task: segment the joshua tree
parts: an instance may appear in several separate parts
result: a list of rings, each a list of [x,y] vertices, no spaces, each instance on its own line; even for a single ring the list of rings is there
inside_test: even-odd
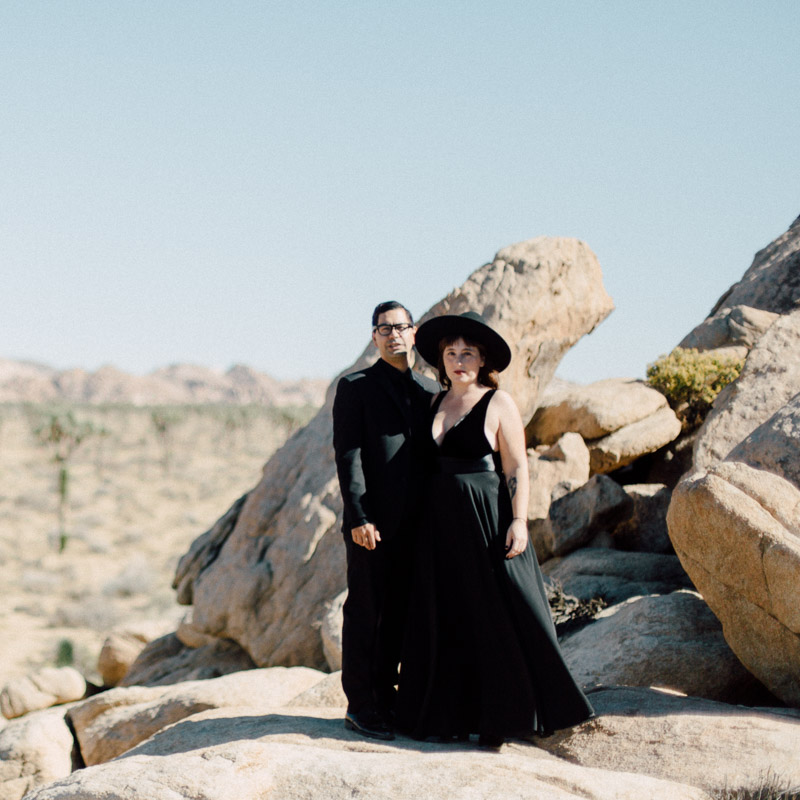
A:
[[[63,552],[69,539],[66,529],[66,516],[69,495],[70,461],[74,453],[84,440],[95,432],[93,424],[86,421],[78,422],[70,411],[65,413],[53,413],[49,415],[49,420],[35,429],[34,433],[40,443],[51,448],[52,460],[58,468],[58,479],[57,488],[58,498],[59,552]]]

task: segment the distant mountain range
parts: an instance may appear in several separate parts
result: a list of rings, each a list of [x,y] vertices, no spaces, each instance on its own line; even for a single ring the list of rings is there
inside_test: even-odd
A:
[[[94,372],[79,369],[57,370],[38,363],[0,358],[0,402],[43,402],[64,401],[94,404],[164,405],[169,404],[223,404],[234,405],[257,404],[268,406],[322,405],[329,381],[324,379],[306,379],[281,381],[243,365],[235,365],[224,372],[201,366],[178,364],[158,369],[145,376],[135,376],[107,365]]]

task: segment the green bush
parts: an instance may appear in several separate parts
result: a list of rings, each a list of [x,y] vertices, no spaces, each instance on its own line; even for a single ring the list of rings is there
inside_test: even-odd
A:
[[[680,420],[684,430],[692,430],[703,422],[719,392],[738,377],[744,364],[744,359],[719,357],[712,352],[701,352],[695,349],[676,348],[668,355],[662,356],[647,367],[647,383],[665,395],[670,405]]]

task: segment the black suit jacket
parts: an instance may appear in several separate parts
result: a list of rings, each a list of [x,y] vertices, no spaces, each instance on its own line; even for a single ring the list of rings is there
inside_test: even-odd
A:
[[[421,489],[430,452],[430,435],[427,431],[431,396],[439,389],[438,384],[412,371],[408,385],[409,403],[389,372],[393,367],[379,361],[371,367],[345,375],[338,383],[333,408],[333,437],[337,469],[344,507],[343,530],[347,535],[353,527],[369,522],[375,524],[383,540],[393,537],[402,523],[412,516]]]

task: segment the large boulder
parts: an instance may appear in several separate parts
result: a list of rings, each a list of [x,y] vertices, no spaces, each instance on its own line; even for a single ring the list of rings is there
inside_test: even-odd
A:
[[[715,797],[778,797],[757,792],[769,776],[775,776],[785,788],[800,786],[800,714],[783,709],[734,706],[705,699],[685,697],[649,688],[609,687],[589,694],[598,718],[578,728],[558,732],[538,744],[541,748],[579,764],[624,772],[643,773],[669,780],[683,781],[707,789]],[[750,793],[733,793],[740,788],[752,789]]]
[[[199,538],[179,563],[174,583],[180,603],[194,604],[194,625],[204,633],[238,642],[259,666],[274,664],[320,666],[327,664],[319,629],[333,599],[345,589],[345,561],[340,530],[341,503],[333,458],[331,415],[335,380],[318,415],[293,437],[266,464],[260,484],[233,506],[210,531]],[[500,250],[492,263],[478,269],[465,283],[428,312],[423,319],[446,313],[458,314],[470,309],[479,312],[511,343],[514,357],[511,365],[503,374],[503,386],[514,395],[525,420],[533,414],[541,386],[548,385],[562,356],[579,338],[593,329],[612,309],[596,258],[585,244],[576,240],[541,237]],[[351,368],[361,368],[375,358],[371,344]]]
[[[726,461],[686,477],[675,489],[668,514],[669,531],[678,557],[707,602],[722,623],[728,643],[744,665],[784,702],[800,707],[800,394],[734,449]]]
[[[80,699],[85,695],[87,687],[85,679],[78,671],[71,667],[46,667],[11,681],[0,692],[0,709],[5,717],[11,719],[38,710]]]
[[[8,723],[0,732],[0,800],[20,800],[27,792],[70,774],[73,769],[73,738],[65,719],[65,708],[39,710]]]
[[[660,409],[667,407],[666,397],[640,380],[624,378],[610,378],[585,385],[563,384],[547,391],[526,429],[528,441],[533,444],[552,444],[568,431],[580,434],[585,440],[598,439],[652,415]]]
[[[627,466],[642,456],[656,452],[676,439],[681,431],[681,424],[673,410],[665,406],[646,417],[623,427],[601,438],[588,442],[590,454],[590,469],[592,474],[605,474]]]
[[[741,664],[725,641],[720,623],[697,592],[682,589],[670,594],[634,597],[600,612],[594,622],[566,638],[562,644],[562,652],[576,681],[585,685],[619,685],[663,687],[698,697],[736,702],[754,693],[755,681]]]

